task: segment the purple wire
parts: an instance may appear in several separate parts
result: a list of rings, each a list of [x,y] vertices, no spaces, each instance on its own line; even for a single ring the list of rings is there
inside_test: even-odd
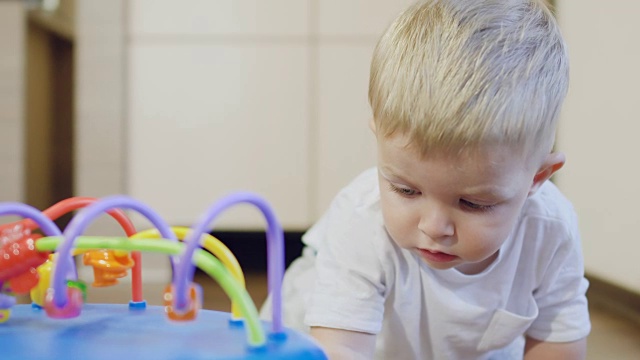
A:
[[[60,236],[62,235],[60,230],[54,222],[39,210],[31,206],[22,203],[12,202],[0,203],[0,216],[11,215],[17,215],[33,220],[43,232],[46,236]],[[2,287],[4,282],[0,282],[0,290]]]
[[[5,202],[0,204],[0,216],[11,215],[18,215],[26,218],[33,219],[46,236],[60,236],[61,232],[55,223],[41,212],[41,211],[31,206],[25,204],[14,202]]]
[[[281,295],[282,280],[284,272],[284,238],[282,229],[273,211],[267,202],[257,195],[246,192],[239,192],[227,196],[214,203],[202,216],[197,224],[193,226],[186,240],[186,247],[179,262],[174,282],[176,296],[175,308],[181,310],[185,309],[187,302],[187,283],[193,281],[195,267],[192,261],[194,252],[200,245],[200,239],[212,221],[225,210],[233,205],[240,203],[251,203],[261,210],[267,222],[267,256],[268,288],[273,297],[272,308],[272,332],[277,333],[282,332]]]
[[[16,299],[12,296],[5,295],[1,293],[0,294],[0,310],[8,309],[12,307],[16,304]],[[0,287],[1,289],[1,285],[0,283]]]
[[[81,210],[71,221],[64,231],[64,239],[62,243],[58,248],[58,259],[52,279],[54,293],[53,297],[54,305],[59,308],[66,306],[67,298],[65,288],[65,281],[70,269],[75,269],[75,264],[73,263],[71,251],[75,240],[88,226],[91,220],[108,211],[115,208],[135,210],[147,218],[158,230],[162,237],[177,242],[177,238],[166,222],[153,210],[144,204],[127,196],[111,196],[99,200]],[[176,258],[171,257],[172,268],[175,267]],[[62,260],[67,258],[67,262]]]

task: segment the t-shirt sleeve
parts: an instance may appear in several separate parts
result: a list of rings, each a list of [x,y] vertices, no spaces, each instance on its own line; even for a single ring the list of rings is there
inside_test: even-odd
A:
[[[590,324],[586,294],[588,283],[584,276],[584,267],[579,234],[576,223],[563,234],[565,238],[553,252],[543,274],[539,287],[533,292],[539,311],[539,315],[527,331],[527,335],[538,340],[553,342],[568,342],[578,340],[587,336],[590,331]]]
[[[375,334],[380,331],[384,312],[385,279],[375,239],[380,239],[380,224],[372,220],[372,213],[356,206],[347,197],[335,201],[330,210],[317,225],[306,234],[306,243],[316,244],[317,257],[316,262],[317,279],[305,319],[305,325],[341,329]]]

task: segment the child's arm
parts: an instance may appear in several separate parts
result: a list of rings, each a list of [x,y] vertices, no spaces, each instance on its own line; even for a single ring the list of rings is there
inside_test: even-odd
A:
[[[318,341],[330,360],[355,359],[372,359],[374,353],[376,336],[372,334],[339,329],[320,327],[311,327],[311,336]]]
[[[586,338],[572,342],[561,343],[545,342],[528,337],[526,339],[524,360],[538,360],[536,359],[553,360],[557,359],[562,360],[582,360],[586,358]]]

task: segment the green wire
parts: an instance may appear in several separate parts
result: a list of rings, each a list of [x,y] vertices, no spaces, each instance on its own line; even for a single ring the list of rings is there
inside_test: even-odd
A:
[[[247,324],[247,340],[250,346],[257,347],[265,345],[266,337],[260,321],[257,310],[246,289],[237,282],[221,262],[221,261],[211,254],[201,249],[197,249],[193,258],[196,265],[215,280],[216,280],[225,292],[238,306]],[[159,239],[138,239],[132,240],[125,237],[101,237],[79,236],[75,242],[75,248],[84,249],[105,249],[135,251],[144,251],[176,255],[182,252],[184,244],[167,240],[163,241]],[[50,252],[55,251],[64,238],[57,236],[55,237],[42,237],[35,242],[37,251]]]

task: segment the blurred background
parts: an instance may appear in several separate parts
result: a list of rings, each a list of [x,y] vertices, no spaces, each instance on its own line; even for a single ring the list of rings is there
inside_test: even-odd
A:
[[[0,201],[22,201],[43,209],[69,196],[129,195],[153,207],[172,225],[191,225],[210,204],[230,191],[249,190],[264,196],[273,206],[287,232],[288,258],[296,257],[300,249],[299,236],[323,213],[338,190],[364,169],[374,165],[374,142],[367,125],[371,115],[367,100],[369,60],[378,37],[391,20],[412,1],[368,0],[98,0],[36,1],[0,0]],[[559,129],[557,148],[567,154],[567,164],[554,180],[573,202],[580,217],[587,274],[592,284],[589,296],[595,313],[593,344],[610,356],[614,348],[622,356],[640,353],[640,267],[637,260],[640,247],[636,201],[640,196],[638,96],[640,49],[640,3],[632,1],[555,0],[556,12],[570,50],[572,82]],[[240,206],[225,213],[215,228],[243,239],[242,246],[233,248],[244,266],[263,270],[264,244],[264,221],[257,211]],[[169,269],[164,259],[153,258],[145,264],[147,281],[165,282]],[[102,234],[121,232],[111,219],[100,219],[90,230]],[[134,218],[140,228],[150,227],[146,219]]]

